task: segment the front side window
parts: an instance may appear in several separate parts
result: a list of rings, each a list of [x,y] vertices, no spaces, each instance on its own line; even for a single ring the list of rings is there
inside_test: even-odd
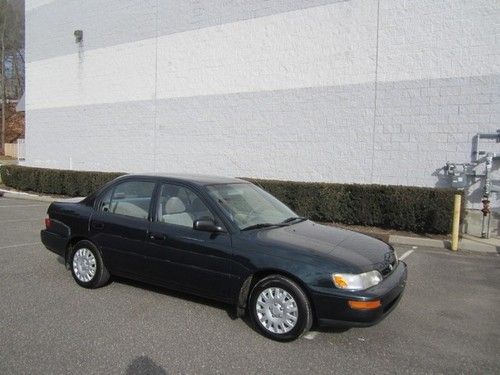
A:
[[[201,220],[207,220],[215,222],[214,216],[198,196],[190,189],[179,185],[171,184],[163,184],[160,190],[160,198],[158,204],[158,221],[165,223],[170,224],[193,228],[194,221]]]
[[[155,186],[155,182],[145,181],[126,181],[110,189],[101,200],[99,206],[99,211],[145,219],[148,218],[150,204]]]
[[[277,224],[298,216],[284,204],[268,193],[252,184],[241,184],[224,184],[207,186],[209,193],[227,213],[240,229],[244,229],[261,224]]]

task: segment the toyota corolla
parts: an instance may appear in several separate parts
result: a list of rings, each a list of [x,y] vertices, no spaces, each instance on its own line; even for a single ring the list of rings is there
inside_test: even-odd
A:
[[[239,179],[205,176],[163,175],[127,175],[118,178],[78,203],[55,202],[50,205],[41,238],[46,248],[62,257],[77,283],[84,288],[96,288],[106,285],[113,275],[137,280],[233,304],[239,316],[249,315],[258,331],[270,338],[282,341],[293,340],[308,331],[314,323],[319,326],[368,326],[377,323],[389,314],[401,300],[407,277],[407,264],[398,260],[393,248],[389,244],[362,234],[319,224],[299,216],[279,200],[255,185]]]

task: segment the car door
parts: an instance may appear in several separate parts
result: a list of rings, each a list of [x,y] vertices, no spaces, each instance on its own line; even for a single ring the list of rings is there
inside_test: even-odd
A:
[[[180,290],[184,290],[205,296],[221,299],[230,299],[231,289],[231,277],[229,273],[229,260],[231,256],[231,241],[230,234],[226,232],[220,233],[205,232],[193,229],[193,221],[201,219],[207,219],[212,220],[219,225],[223,224],[212,212],[199,194],[189,187],[172,183],[163,183],[158,187],[156,203],[156,214],[151,222],[149,235],[146,244],[145,254],[149,260],[148,268],[154,278],[162,283],[166,283]]]
[[[91,217],[89,225],[90,229],[91,239],[103,253],[104,261],[111,272],[126,275],[140,275],[144,273],[146,264],[143,252],[149,227],[151,215],[151,204],[156,181],[147,179],[129,179],[112,186],[98,199],[95,212]]]

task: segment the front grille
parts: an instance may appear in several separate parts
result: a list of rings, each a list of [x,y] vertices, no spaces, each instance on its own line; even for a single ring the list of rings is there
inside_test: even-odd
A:
[[[391,274],[392,272],[395,268],[397,264],[397,260],[395,254],[392,252],[390,252],[385,254],[384,258],[384,262],[380,264],[379,271],[384,278]]]
[[[392,262],[392,263],[385,264],[385,267],[380,271],[382,275],[384,278],[389,275],[393,271],[396,266],[396,264],[397,260],[395,258]]]

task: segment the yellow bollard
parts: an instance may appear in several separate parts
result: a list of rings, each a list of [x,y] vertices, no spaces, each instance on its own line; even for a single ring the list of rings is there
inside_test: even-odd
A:
[[[461,194],[455,194],[454,201],[453,222],[452,231],[452,235],[451,250],[456,251],[458,250],[459,234],[460,215],[461,207]]]

